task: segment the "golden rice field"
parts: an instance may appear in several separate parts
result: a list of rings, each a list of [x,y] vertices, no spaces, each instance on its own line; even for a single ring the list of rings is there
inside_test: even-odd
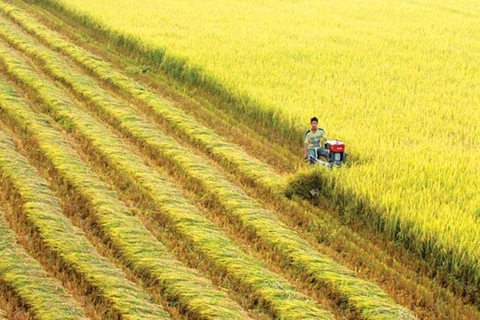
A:
[[[422,68],[407,76],[401,62],[387,71],[387,64],[401,55],[381,56],[395,45],[406,52],[404,63],[422,50],[420,45],[403,47],[392,37],[379,48],[373,40],[397,33],[380,25],[395,18],[405,23],[412,14],[430,17],[411,24],[407,30],[436,23],[448,29],[441,19],[460,14],[454,6],[413,3],[379,3],[373,7],[363,3],[304,2],[181,2],[89,2],[0,0],[0,319],[372,319],[480,319],[478,252],[475,214],[478,167],[468,163],[477,156],[478,132],[475,125],[478,76],[473,52],[467,62],[470,92],[462,75],[448,79],[466,91],[457,95],[438,85],[427,95],[421,95],[422,86],[436,82],[433,78],[405,84],[402,98],[391,97],[402,81],[420,79]],[[330,136],[345,139],[354,157],[351,166],[330,172],[304,169],[296,135],[303,130],[303,121],[316,112]],[[454,148],[470,151],[453,166],[444,159],[437,165],[424,159],[440,160],[442,147],[428,144],[447,141]],[[457,30],[469,30],[474,47],[474,3],[464,3],[465,16]],[[457,111],[448,115],[446,105],[438,104],[436,90],[447,97]],[[321,188],[324,197],[306,200],[300,196],[311,188]],[[453,133],[469,132],[467,137],[444,136],[448,124]],[[450,185],[461,184],[463,191],[444,192]],[[391,155],[410,146],[404,158]],[[70,8],[90,13],[91,18],[76,14]],[[367,148],[371,141],[383,159]],[[284,111],[267,114],[260,107]],[[287,130],[271,130],[287,122]],[[408,88],[417,87],[418,101]],[[456,177],[457,170],[473,175]],[[442,225],[433,218],[453,221]],[[161,45],[168,56],[154,50]],[[398,72],[394,85],[390,72]],[[439,13],[434,20],[428,10]],[[444,72],[459,71],[453,66]],[[347,37],[344,28],[353,30]]]
[[[186,61],[186,68],[200,70],[199,81],[211,86],[222,85],[230,95],[246,103],[245,108],[264,108],[275,112],[273,123],[287,124],[294,127],[278,134],[301,136],[311,116],[317,115],[329,136],[343,139],[356,160],[349,169],[326,174],[332,185],[327,193],[356,215],[366,203],[374,213],[362,218],[387,235],[404,243],[407,247],[441,267],[451,270],[459,280],[478,286],[480,279],[480,165],[480,45],[480,2],[470,0],[366,1],[201,1],[87,1],[59,0],[66,7],[89,16],[108,28],[140,40],[148,48],[163,50],[168,58]],[[260,112],[253,117],[271,119]]]

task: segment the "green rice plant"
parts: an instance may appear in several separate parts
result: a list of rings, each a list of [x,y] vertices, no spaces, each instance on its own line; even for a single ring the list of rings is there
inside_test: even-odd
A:
[[[0,4],[0,9],[20,23],[28,30],[56,49],[66,53],[75,61],[94,73],[100,78],[107,81],[141,101],[147,106],[144,110],[153,115],[160,121],[167,124],[175,131],[194,144],[199,146],[223,164],[240,173],[248,180],[261,186],[265,184],[277,191],[282,190],[286,182],[283,176],[278,175],[269,167],[262,162],[249,155],[238,146],[229,142],[209,128],[202,125],[193,117],[171,103],[155,94],[134,80],[123,74],[104,61],[81,48],[71,43],[26,15],[6,4]],[[12,29],[10,41],[15,41],[15,33]],[[45,57],[38,49],[34,54]]]
[[[17,199],[22,205],[16,208],[18,217],[26,220],[26,233],[37,236],[46,254],[51,255],[55,262],[63,266],[71,276],[78,278],[78,282],[88,286],[90,291],[96,295],[96,305],[105,309],[104,313],[105,318],[120,317],[127,319],[168,319],[168,315],[157,306],[153,304],[145,292],[126,279],[124,273],[104,258],[98,254],[79,229],[73,226],[68,219],[64,217],[58,199],[54,197],[46,182],[35,170],[22,155],[16,152],[14,144],[9,135],[3,132],[0,136],[0,171],[2,190],[11,199]]]
[[[3,209],[0,206],[0,280],[5,283],[35,315],[39,319],[51,320],[56,319],[60,320],[73,319],[88,319],[80,306],[62,286],[58,281],[49,277],[40,264],[26,253],[16,242],[16,238],[10,229],[4,217]]]
[[[193,270],[187,268],[177,261],[160,242],[156,240],[126,206],[118,200],[118,196],[85,165],[81,161],[68,144],[62,140],[59,134],[45,124],[48,120],[35,114],[16,94],[13,88],[4,83],[0,82],[0,109],[13,125],[25,128],[30,136],[37,141],[40,148],[45,157],[64,179],[65,183],[76,191],[77,196],[83,196],[90,205],[90,210],[96,217],[103,232],[109,239],[110,245],[116,249],[122,256],[124,263],[132,268],[136,273],[149,282],[157,284],[162,287],[162,291],[171,300],[179,304],[194,318],[207,319],[243,319],[247,317],[238,305],[229,300],[226,294],[214,288],[212,284],[200,276]]]
[[[38,87],[34,80],[29,80],[29,84],[39,89],[40,96],[51,104],[51,111],[55,118],[72,129],[79,132],[82,137],[89,140],[96,153],[114,162],[120,162],[129,177],[141,180],[151,176],[150,192],[156,193],[155,200],[161,203],[160,207],[174,228],[200,255],[221,272],[226,272],[228,277],[239,284],[239,290],[251,297],[246,300],[261,300],[275,317],[289,319],[331,319],[332,315],[322,309],[315,303],[296,291],[295,287],[282,278],[267,270],[262,263],[245,254],[240,248],[213,225],[191,204],[180,195],[180,191],[163,179],[151,169],[143,164],[142,160],[135,155],[101,125],[87,115],[76,108],[61,91],[50,86],[47,79],[37,79]],[[118,226],[133,233],[138,228],[135,222],[131,212],[112,196],[112,194],[76,156],[62,151],[70,149],[53,130],[41,125],[43,121],[15,97],[14,93],[10,93],[2,109],[13,120],[16,126],[24,128],[29,131],[31,136],[36,138],[46,156],[71,185],[93,203],[101,202],[104,208],[115,208],[114,213],[96,213],[105,217],[101,224]],[[183,296],[178,287],[183,286],[184,291],[190,292],[206,306],[207,292],[200,291],[201,285],[192,283],[181,269],[171,264],[163,272],[168,274],[158,280],[166,283],[168,292],[168,285],[177,278],[179,282],[176,289],[171,292],[176,296]],[[149,243],[138,238],[134,241],[149,255],[147,259],[153,263],[143,262],[141,271],[148,273],[158,265],[167,265],[169,261],[162,261],[157,257],[160,253],[148,247]],[[29,71],[23,62],[19,61],[24,67],[20,70],[14,66],[14,58],[8,59],[0,44],[0,54],[6,63],[19,72],[27,76]],[[218,297],[216,309],[221,310],[227,306]],[[115,237],[122,238],[115,229],[109,232]],[[127,261],[135,266],[139,264],[131,257]],[[91,205],[91,211],[96,212],[103,209]],[[216,317],[227,317],[219,313]],[[43,90],[39,88],[48,88],[53,91]],[[72,115],[65,119],[65,114]],[[2,91],[9,92],[8,87]],[[164,254],[165,258],[173,259]],[[133,244],[128,245],[135,249]]]
[[[88,98],[94,105],[93,109],[126,134],[146,147],[154,157],[162,157],[176,167],[179,172],[193,181],[205,194],[206,199],[211,198],[218,202],[220,206],[256,239],[271,250],[283,257],[285,264],[313,281],[326,285],[334,292],[345,299],[362,317],[372,319],[382,319],[415,318],[408,310],[396,304],[381,290],[375,285],[356,277],[354,273],[317,252],[312,246],[280,222],[273,212],[264,209],[255,201],[246,195],[242,190],[225,179],[223,175],[201,158],[190,152],[173,139],[161,133],[159,129],[144,120],[128,107],[114,101],[98,88],[83,88],[81,94]],[[42,80],[33,81],[31,76],[27,77],[22,75],[25,71],[24,62],[13,58],[7,53],[2,53],[2,58],[7,66],[8,72],[27,84],[38,89],[40,96],[49,101],[49,106],[54,116],[59,122],[79,125],[83,122],[83,129],[80,135],[84,138],[88,137],[90,146],[105,144],[95,149],[113,167],[119,167],[129,182],[150,195],[159,206],[173,196],[148,168],[140,174],[140,159],[132,163],[130,154],[119,146],[114,158],[107,153],[113,153],[113,143],[105,143],[107,132],[94,132],[90,121],[85,121],[86,115],[80,115],[71,108],[67,108],[58,95],[50,95],[47,90],[42,90]],[[55,68],[46,66],[58,76],[64,71],[62,76],[65,80],[69,69],[60,68],[58,64]],[[76,74],[75,83],[82,83],[83,79],[80,74]],[[74,86],[73,80],[70,85]]]

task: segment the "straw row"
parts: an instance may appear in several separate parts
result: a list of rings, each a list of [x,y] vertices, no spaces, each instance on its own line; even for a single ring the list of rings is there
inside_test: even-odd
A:
[[[75,300],[65,290],[57,280],[49,277],[38,262],[28,255],[23,248],[16,244],[16,238],[10,229],[4,217],[3,209],[0,206],[0,257],[0,279],[19,297],[23,304],[27,306],[35,314],[38,319],[60,320],[73,319],[87,319],[85,313]]]
[[[15,147],[12,140],[6,133],[2,133],[0,141],[0,173],[3,191],[9,195],[9,199],[17,199],[23,206],[16,206],[17,214],[21,219],[25,219],[25,232],[34,234],[40,243],[38,249],[46,250],[45,254],[49,254],[72,276],[79,279],[77,281],[88,285],[98,301],[98,305],[103,308],[106,318],[115,317],[121,317],[125,319],[167,319],[168,315],[152,303],[150,299],[145,292],[126,279],[122,271],[98,254],[79,229],[73,226],[68,219],[64,217],[58,199],[54,197],[46,182],[35,170],[22,155],[15,151]],[[0,92],[3,98],[4,90],[3,86]],[[3,110],[5,101],[2,99],[1,105]]]
[[[261,185],[266,184],[274,190],[281,190],[285,185],[285,179],[259,160],[250,156],[237,145],[228,142],[222,137],[209,128],[204,126],[193,117],[170,102],[156,95],[134,80],[122,74],[108,63],[66,40],[59,35],[38,23],[31,17],[23,13],[14,7],[0,2],[0,10],[7,14],[27,30],[31,32],[54,48],[63,52],[103,80],[105,80],[143,102],[146,111],[155,116],[157,120],[168,125],[176,132],[180,134],[186,139],[202,148],[227,167],[238,172],[250,181]]]
[[[2,109],[12,124],[22,128],[37,141],[41,153],[57,171],[59,180],[63,181],[88,203],[89,209],[98,223],[109,243],[116,251],[120,252],[124,264],[128,265],[141,277],[152,283],[159,285],[164,293],[171,301],[175,301],[194,318],[207,319],[242,319],[247,317],[238,305],[234,303],[222,292],[214,288],[210,282],[204,279],[193,270],[187,268],[175,259],[159,241],[154,238],[142,224],[124,204],[118,200],[118,196],[85,165],[80,160],[69,145],[51,128],[45,125],[46,119],[32,112],[18,96],[9,88],[3,85],[1,90],[5,93],[0,101],[8,102]]]
[[[353,308],[366,318],[375,318],[379,316],[383,318],[396,318],[400,315],[409,315],[407,310],[397,305],[382,292],[377,286],[359,279],[351,272],[325,257],[318,254],[308,243],[299,237],[279,221],[272,212],[264,209],[237,187],[228,182],[222,175],[200,158],[180,146],[178,142],[165,135],[161,134],[159,130],[141,119],[135,112],[119,103],[115,103],[114,98],[107,95],[99,89],[80,88],[82,82],[87,81],[52,58],[47,59],[43,54],[37,52],[36,57],[42,59],[48,70],[70,84],[73,89],[96,105],[95,109],[107,120],[126,134],[132,137],[138,143],[147,147],[154,156],[162,156],[190,179],[203,188],[206,193],[215,198],[228,213],[238,219],[238,223],[250,230],[263,243],[283,256],[286,260],[292,262],[291,267],[300,270],[317,281],[328,285],[341,296],[348,300]],[[28,50],[36,50],[32,47]]]
[[[280,277],[266,270],[263,264],[244,253],[235,243],[230,240],[217,228],[201,215],[197,208],[180,196],[180,192],[150,168],[142,164],[142,160],[137,157],[104,127],[93,119],[79,110],[58,90],[52,92],[40,89],[48,87],[48,81],[39,79],[39,86],[29,81],[27,76],[26,82],[37,88],[41,97],[50,104],[51,112],[56,119],[73,127],[91,146],[99,154],[117,167],[121,166],[124,175],[146,183],[152,182],[149,188],[149,194],[155,193],[155,200],[174,230],[181,235],[183,239],[194,246],[194,250],[204,258],[210,260],[210,264],[220,271],[225,273],[238,284],[251,301],[259,298],[276,318],[303,319],[307,318],[328,319],[333,318],[330,314],[324,311],[312,301],[297,292],[293,286]],[[101,188],[96,187],[94,192],[104,203],[110,200],[101,193]],[[19,124],[25,126],[24,122],[31,121],[33,114],[25,115]],[[57,146],[61,143],[50,136],[44,140]],[[12,116],[20,114],[20,108],[16,106],[11,109]],[[91,173],[82,178],[89,181],[88,185],[92,188]],[[17,74],[25,72],[25,66],[21,72],[11,63],[11,68]],[[71,164],[79,162],[70,156],[68,163]],[[32,134],[39,139],[42,134],[38,131]],[[60,157],[57,151],[56,158]],[[68,172],[74,171],[72,167]],[[8,64],[13,60],[9,59]],[[18,63],[23,64],[19,59]]]

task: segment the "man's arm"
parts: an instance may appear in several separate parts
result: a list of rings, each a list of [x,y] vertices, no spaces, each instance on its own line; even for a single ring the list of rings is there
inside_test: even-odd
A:
[[[304,141],[304,158],[307,158],[308,154],[308,149],[309,137],[308,132],[305,136]]]

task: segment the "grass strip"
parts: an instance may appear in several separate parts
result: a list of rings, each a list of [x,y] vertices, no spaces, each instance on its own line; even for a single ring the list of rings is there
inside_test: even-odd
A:
[[[40,264],[26,253],[24,249],[16,244],[16,238],[10,229],[4,217],[3,209],[0,206],[0,255],[2,258],[0,261],[0,278],[20,299],[35,315],[39,319],[51,320],[56,319],[60,320],[73,319],[87,319],[85,313],[71,295],[67,293],[58,281],[49,277]]]
[[[158,129],[146,122],[131,109],[115,102],[112,97],[107,98],[99,88],[91,89],[84,88],[77,91],[96,105],[95,111],[99,113],[126,134],[149,149],[153,157],[162,157],[169,161],[182,173],[203,189],[207,197],[211,197],[216,201],[245,228],[257,239],[261,241],[267,247],[280,254],[291,267],[305,274],[313,280],[329,286],[331,290],[348,301],[350,305],[364,318],[375,319],[383,319],[414,318],[408,310],[396,304],[379,288],[373,284],[356,277],[354,273],[343,267],[326,257],[321,255],[304,240],[285,226],[273,213],[264,209],[256,202],[247,196],[243,191],[226,180],[221,173],[214,169],[202,159],[179,145],[177,141],[161,133]],[[52,73],[61,78],[70,79],[69,83],[74,89],[85,80],[79,75],[68,75],[70,69],[66,69],[60,64],[53,63],[49,68]],[[152,191],[152,186],[155,182],[149,177],[145,177],[140,187]],[[61,118],[67,119],[70,123],[75,121],[70,114],[65,113]],[[133,183],[139,183],[138,175]],[[163,187],[159,184],[155,191]]]
[[[17,201],[22,205],[18,207],[18,215],[24,215],[29,232],[39,238],[47,254],[51,254],[54,262],[60,264],[82,283],[87,283],[98,301],[109,307],[105,312],[105,318],[120,317],[127,319],[167,319],[168,315],[151,302],[149,297],[135,285],[126,279],[122,271],[117,268],[104,258],[99,256],[80,230],[72,225],[68,219],[63,216],[59,202],[48,187],[48,183],[41,177],[22,155],[16,152],[14,144],[10,136],[2,132],[0,140],[0,168],[2,187],[9,198]]]
[[[158,240],[154,238],[136,217],[118,199],[117,195],[88,168],[73,152],[68,144],[60,138],[59,134],[46,125],[47,120],[37,115],[32,111],[18,98],[13,89],[0,82],[0,103],[3,112],[14,126],[20,126],[34,139],[38,141],[38,146],[45,157],[58,172],[62,179],[90,204],[91,213],[95,214],[101,228],[109,239],[109,244],[121,254],[125,264],[130,266],[137,274],[147,281],[161,287],[163,294],[168,295],[171,301],[176,301],[189,316],[195,319],[243,319],[248,318],[240,307],[229,299],[226,294],[214,288],[210,282],[204,279],[193,270],[186,267],[176,260]]]
[[[63,52],[102,79],[127,92],[147,105],[151,114],[164,123],[169,125],[175,132],[181,133],[183,137],[205,150],[224,165],[240,173],[250,181],[261,186],[267,184],[271,189],[282,191],[286,184],[285,178],[272,170],[269,166],[248,154],[240,147],[227,141],[211,129],[198,122],[195,118],[166,100],[153,93],[139,83],[118,71],[107,62],[96,56],[69,42],[59,35],[40,24],[33,18],[23,13],[16,8],[4,3],[0,3],[0,9],[27,30],[43,40],[54,48]]]
[[[73,118],[67,120],[70,127],[82,132],[95,148],[102,148],[101,155],[107,158],[121,159],[129,176],[135,177],[142,180],[143,176],[154,176],[156,192],[159,196],[155,199],[162,204],[161,209],[168,212],[168,218],[174,226],[175,231],[195,247],[195,249],[203,258],[211,261],[212,266],[226,273],[228,277],[238,284],[252,302],[258,299],[268,308],[274,317],[289,319],[333,319],[332,315],[322,309],[315,303],[296,291],[295,287],[290,284],[285,280],[266,269],[263,264],[244,253],[234,242],[230,240],[217,228],[201,215],[196,207],[180,196],[179,190],[169,184],[151,169],[142,164],[142,160],[133,155],[130,150],[126,149],[121,141],[117,139],[102,126],[67,102],[67,98],[63,96],[58,92],[51,94],[43,94],[44,90],[39,90],[40,96],[51,103],[55,117],[60,117],[64,114],[74,114]],[[93,179],[90,172],[84,176],[75,178],[86,182],[89,187],[96,196],[101,198],[104,205],[115,208],[115,212],[127,212],[126,208],[121,207],[119,202],[106,194],[106,187]],[[55,146],[59,149],[55,154],[56,159],[60,157],[59,150],[68,149],[62,141],[51,132],[47,134],[48,128],[40,128],[35,129],[28,129],[37,139],[42,149]],[[17,103],[9,103],[10,108],[4,108],[11,118],[16,118],[15,124],[23,128],[29,128],[28,123],[33,123],[36,117],[34,113]],[[81,161],[73,155],[61,154],[66,163],[61,166],[70,166],[63,175],[68,179],[69,172],[89,172],[81,166]],[[48,86],[47,81],[39,80],[44,86]],[[78,187],[78,193],[85,193],[82,189]],[[195,295],[201,296],[195,288]],[[4,55],[0,45],[0,52]],[[190,283],[191,288],[196,287]],[[54,158],[52,162],[56,166]]]

